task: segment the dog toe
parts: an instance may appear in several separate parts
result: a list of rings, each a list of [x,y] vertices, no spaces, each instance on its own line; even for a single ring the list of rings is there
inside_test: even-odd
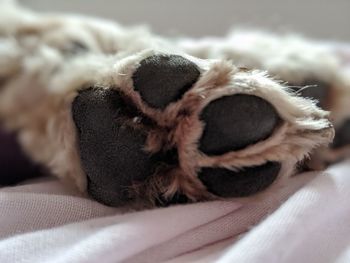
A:
[[[236,150],[239,150],[265,139],[271,135],[280,120],[279,116],[274,108],[271,104],[259,97],[250,95],[238,94],[239,95],[227,96],[215,100],[205,107],[200,117],[205,126],[202,136],[199,143],[199,149],[204,153],[208,155],[217,155]]]
[[[272,184],[277,177],[280,170],[281,166],[278,162],[267,162],[267,163],[259,166],[247,167],[243,168],[239,171],[234,171],[223,168],[203,168],[198,177],[207,188],[207,190],[216,195],[222,197],[242,197],[251,195],[263,190]]]
[[[200,76],[200,72],[196,64],[181,56],[177,55],[153,55],[141,61],[140,65],[133,75],[134,89],[139,92],[143,100],[151,107],[163,109],[170,103],[179,100],[186,91],[190,89]]]

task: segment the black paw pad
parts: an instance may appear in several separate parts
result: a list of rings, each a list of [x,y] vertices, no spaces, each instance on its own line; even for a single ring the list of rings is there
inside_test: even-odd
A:
[[[250,95],[238,94],[239,95],[228,96],[220,98],[210,103],[203,111],[200,117],[205,124],[205,128],[200,141],[199,149],[204,153],[210,155],[219,155],[228,152],[245,148],[247,146],[258,142],[267,138],[272,134],[280,119],[275,109],[271,104],[259,97]]]
[[[344,124],[340,127],[336,129],[336,132],[334,140],[332,146],[334,148],[339,148],[346,145],[350,145],[350,119],[348,119],[348,120],[344,122]]]
[[[149,176],[154,173],[157,161],[152,158],[149,153],[145,152],[143,148],[147,137],[144,130],[132,126],[127,122],[138,116],[138,111],[132,107],[130,103],[126,103],[120,94],[116,90],[96,89],[89,89],[80,92],[74,101],[72,107],[72,112],[74,121],[77,127],[81,159],[83,168],[88,178],[88,192],[97,200],[108,205],[116,206],[128,201],[128,195],[126,189],[136,182],[144,181]]]
[[[251,195],[263,190],[273,183],[273,182],[277,177],[281,167],[280,163],[274,162],[267,162],[265,165],[249,167],[237,172],[222,168],[205,168],[199,173],[198,177],[207,188],[208,191],[220,197],[242,197]]]
[[[200,76],[200,73],[197,65],[185,58],[177,55],[153,55],[141,61],[139,68],[136,71],[133,76],[133,81],[135,90],[138,91],[143,99],[149,106],[163,109],[170,103],[179,100],[186,91],[190,89]]]

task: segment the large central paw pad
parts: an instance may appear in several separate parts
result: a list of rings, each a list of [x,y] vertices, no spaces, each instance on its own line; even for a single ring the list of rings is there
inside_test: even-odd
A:
[[[155,172],[157,160],[152,158],[151,154],[146,152],[143,148],[147,137],[147,129],[141,124],[133,122],[139,115],[138,111],[131,105],[126,103],[118,91],[110,89],[90,89],[82,91],[73,103],[72,112],[78,131],[81,160],[88,179],[88,190],[91,195],[98,200],[110,205],[119,205],[129,200],[127,189],[134,182],[142,181]]]
[[[179,55],[167,55],[161,54],[149,56],[140,60],[130,74],[120,74],[120,78],[124,77],[132,80],[119,83],[133,83],[128,87],[123,85],[110,88],[92,88],[81,91],[73,102],[72,113],[78,132],[78,137],[82,166],[88,178],[88,191],[95,199],[109,205],[118,206],[132,201],[164,205],[224,197],[234,197],[247,196],[261,191],[273,183],[282,171],[290,174],[290,164],[303,158],[313,146],[329,142],[331,135],[325,131],[331,128],[324,118],[326,114],[311,103],[305,112],[298,107],[298,103],[304,106],[309,102],[303,98],[293,97],[277,84],[259,74],[236,70],[233,65],[226,63],[208,63],[205,67]],[[303,148],[298,141],[299,136],[308,145]],[[305,123],[314,117],[314,123]],[[284,168],[284,162],[289,165]]]

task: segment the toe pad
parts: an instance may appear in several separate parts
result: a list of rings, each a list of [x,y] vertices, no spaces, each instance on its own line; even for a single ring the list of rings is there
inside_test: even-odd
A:
[[[218,196],[223,197],[240,197],[252,195],[268,187],[276,178],[280,170],[281,166],[278,162],[269,162],[263,165],[245,168],[242,170],[237,172],[222,168],[203,168],[199,175],[199,178],[209,191]]]
[[[212,102],[204,109],[201,115],[201,119],[205,124],[205,128],[200,143],[199,149],[206,154],[211,155],[219,155],[230,151],[242,149],[249,145],[253,144],[265,139],[272,134],[280,119],[275,109],[271,104],[259,97],[250,95],[240,94],[236,95],[223,97]]]
[[[164,109],[169,103],[176,101],[181,98],[184,93],[196,82],[200,74],[197,65],[181,56],[175,55],[154,55],[142,60],[139,67],[133,75],[133,81],[135,90],[139,92],[143,100],[151,107]]]

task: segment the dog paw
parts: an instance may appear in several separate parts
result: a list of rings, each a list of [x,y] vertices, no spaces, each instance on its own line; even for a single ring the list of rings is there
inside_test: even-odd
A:
[[[285,178],[292,174],[297,163],[305,158],[309,152],[320,145],[326,145],[332,140],[333,130],[327,118],[327,113],[317,107],[312,101],[293,95],[278,83],[270,79],[260,72],[240,70],[227,62],[198,60],[190,57],[145,52],[136,57],[127,59],[115,68],[113,82],[106,88],[94,87],[80,91],[73,103],[72,112],[76,128],[82,165],[88,179],[88,193],[99,201],[112,206],[117,206],[132,202],[153,205],[164,205],[220,198],[249,196],[265,189],[279,178]]]
[[[170,103],[179,100],[188,89],[190,89],[199,78],[200,72],[197,65],[181,56],[175,55],[153,55],[141,61],[140,65],[133,75],[134,89],[139,92],[143,100],[151,107],[163,109]]]

